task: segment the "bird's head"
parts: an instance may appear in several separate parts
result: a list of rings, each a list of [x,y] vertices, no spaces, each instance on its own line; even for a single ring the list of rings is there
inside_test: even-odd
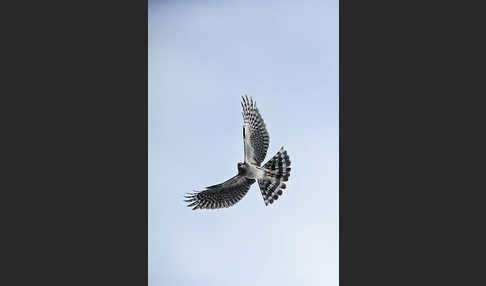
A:
[[[238,162],[237,166],[239,174],[240,174],[246,170],[246,163],[242,162]]]

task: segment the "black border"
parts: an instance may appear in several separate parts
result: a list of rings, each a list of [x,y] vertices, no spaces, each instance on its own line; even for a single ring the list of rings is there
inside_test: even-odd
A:
[[[482,18],[479,7],[472,7],[468,4],[436,3],[430,1],[406,2],[340,0],[340,285],[464,285],[474,284],[485,279],[472,257],[478,257],[478,245],[483,245],[484,237],[478,235],[477,226],[484,224],[477,211],[484,208],[476,190],[485,188],[482,181],[474,182],[474,176],[482,167],[473,165],[470,161],[477,161],[479,151],[484,145],[476,130],[484,130],[484,119],[478,120],[484,105],[472,99],[485,90],[477,79],[481,71],[470,68],[477,65],[485,46],[478,44],[477,37],[481,33],[477,20]]]
[[[11,47],[5,55],[12,61],[8,67],[10,78],[4,82],[11,86],[8,108],[13,114],[5,115],[10,126],[3,135],[6,142],[13,141],[7,149],[11,158],[3,160],[16,175],[5,176],[12,187],[2,189],[14,196],[14,200],[5,200],[9,206],[15,201],[15,206],[4,217],[10,221],[11,229],[2,231],[10,241],[4,243],[9,253],[4,253],[8,266],[2,276],[12,281],[3,285],[147,285],[148,218],[147,213],[148,182],[147,145],[147,91],[148,1],[84,1],[53,3],[44,1],[40,3],[21,3],[22,7],[6,9],[11,16],[9,32],[3,39],[5,46]]]

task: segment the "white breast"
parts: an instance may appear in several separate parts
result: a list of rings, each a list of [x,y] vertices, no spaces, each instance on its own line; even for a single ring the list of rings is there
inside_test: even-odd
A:
[[[249,178],[250,179],[260,179],[264,178],[264,169],[253,164],[249,163],[248,171],[245,177]]]

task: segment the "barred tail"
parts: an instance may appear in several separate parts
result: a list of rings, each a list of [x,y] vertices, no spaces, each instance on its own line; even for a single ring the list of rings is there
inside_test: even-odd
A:
[[[265,203],[265,205],[272,204],[276,200],[282,195],[283,191],[286,187],[286,184],[282,182],[287,182],[290,175],[290,165],[291,163],[288,155],[286,150],[282,147],[276,155],[272,157],[269,161],[262,166],[267,171],[265,172],[266,178],[264,179],[258,179],[258,183]]]

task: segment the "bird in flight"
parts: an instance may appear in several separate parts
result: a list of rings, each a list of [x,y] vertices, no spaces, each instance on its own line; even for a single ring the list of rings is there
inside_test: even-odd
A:
[[[269,136],[265,124],[253,99],[246,96],[242,97],[243,119],[244,162],[239,162],[237,165],[238,174],[223,183],[207,187],[203,191],[189,193],[185,196],[188,207],[192,207],[193,210],[200,209],[215,209],[231,207],[243,198],[247,193],[254,182],[257,181],[266,206],[277,200],[282,194],[290,175],[290,161],[286,151],[283,147],[268,161],[262,166],[260,166],[265,158],[269,144]]]

